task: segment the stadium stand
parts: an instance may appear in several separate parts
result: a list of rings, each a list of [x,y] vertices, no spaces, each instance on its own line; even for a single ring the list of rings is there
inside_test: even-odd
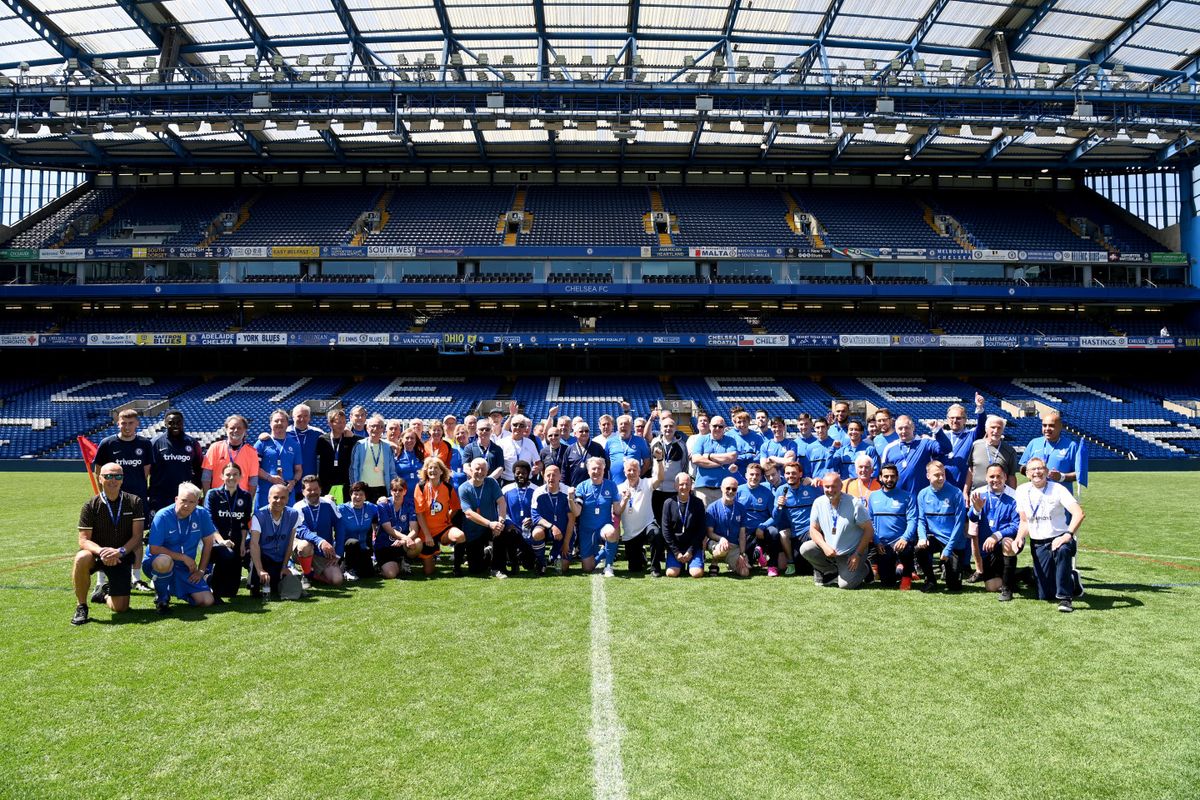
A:
[[[685,188],[672,187],[661,190],[667,212],[677,215],[679,232],[672,234],[672,242],[685,246],[719,245],[734,246],[812,246],[808,237],[795,234],[787,224],[788,207],[779,191],[771,189],[724,189],[720,191],[720,202],[715,202],[710,194]]]
[[[923,217],[923,210],[911,193],[896,191],[868,191],[849,189],[794,190],[792,194],[802,209],[815,215],[828,235],[825,245],[837,247],[872,247],[887,246],[900,247],[957,248],[952,239],[940,236]]]
[[[500,378],[490,376],[470,377],[450,376],[431,377],[368,378],[345,389],[342,394],[343,404],[347,409],[361,403],[373,413],[377,412],[388,418],[407,420],[417,417],[427,420],[440,419],[448,414],[453,414],[460,420],[474,411],[480,401],[495,398],[500,387]]]
[[[362,309],[349,313],[325,312],[309,310],[274,311],[249,321],[240,329],[246,332],[362,332],[367,333],[400,332],[409,330],[413,324],[413,317],[408,311],[398,309],[385,311]]]
[[[95,312],[78,316],[62,323],[61,328],[62,333],[128,333],[172,331],[179,332],[223,332],[235,323],[231,314],[184,311],[179,311],[165,317],[153,315],[134,315],[119,313]]]
[[[554,377],[522,377],[516,381],[511,395],[521,404],[525,414],[536,422],[544,418],[552,406],[559,405],[559,415],[581,416],[588,421],[593,436],[598,434],[597,418],[604,413],[616,417],[621,413],[620,400],[627,400],[631,406],[630,413],[636,416],[646,416],[652,404],[662,399],[662,387],[656,379],[634,376],[598,376],[562,378]]]
[[[531,231],[520,235],[519,244],[533,246],[564,245],[634,245],[651,243],[652,237],[644,231],[643,214],[650,212],[650,199],[646,190],[639,188],[530,186],[526,197],[525,210],[533,216]]]
[[[438,187],[404,187],[396,188],[386,208],[388,217],[381,230],[366,237],[364,243],[370,245],[464,245],[493,246],[502,244],[503,234],[496,231],[498,220],[509,208],[513,195],[512,187],[472,186]],[[368,203],[362,210],[367,210],[372,204]]]
[[[763,326],[770,333],[834,335],[839,334],[916,334],[929,332],[926,326],[910,317],[897,314],[863,314],[828,312],[776,312],[765,318]]]
[[[66,245],[77,234],[73,232],[68,235],[68,227],[75,221],[94,217],[94,222],[99,222],[106,211],[118,205],[129,193],[121,190],[111,189],[91,189],[72,200],[8,241],[4,246],[19,248],[47,248]],[[81,225],[86,233],[88,226]]]

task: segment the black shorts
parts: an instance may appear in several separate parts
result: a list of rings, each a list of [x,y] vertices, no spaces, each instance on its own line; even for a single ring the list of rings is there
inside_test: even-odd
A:
[[[406,553],[406,549],[398,546],[389,546],[376,549],[376,563],[381,566],[387,563],[392,562],[399,564],[404,560]]]
[[[980,568],[984,580],[999,579],[1003,577],[1003,568],[1004,562],[1003,545],[1004,539],[994,546],[990,553],[982,549],[982,541],[980,544],[980,550],[982,561]]]
[[[104,572],[108,581],[108,592],[111,597],[127,597],[131,595],[132,577],[131,572],[135,553],[127,552],[125,556],[112,566],[105,565],[98,556],[95,556],[90,570],[90,574],[100,571]]]

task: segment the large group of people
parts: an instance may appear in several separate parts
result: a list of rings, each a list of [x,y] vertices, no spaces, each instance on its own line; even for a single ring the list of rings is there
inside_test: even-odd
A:
[[[121,411],[118,433],[101,441],[93,464],[99,490],[81,509],[73,580],[77,603],[73,624],[89,621],[89,599],[117,613],[129,610],[131,591],[152,592],[158,613],[170,613],[172,597],[203,608],[235,598],[244,582],[251,597],[296,599],[317,583],[334,587],[367,578],[435,576],[439,559],[448,559],[452,575],[567,574],[576,561],[583,572],[612,577],[622,548],[630,572],[659,577],[731,575],[779,577],[810,571],[816,585],[853,589],[875,581],[888,588],[959,591],[966,580],[1012,601],[1022,579],[1065,613],[1082,590],[1074,562],[1083,511],[1072,492],[1083,455],[1055,411],[1042,416],[1042,433],[1018,453],[1004,438],[1005,419],[985,412],[983,396],[976,395],[973,425],[965,407],[955,403],[919,437],[917,421],[880,407],[865,419],[853,418],[844,400],[815,417],[801,413],[795,438],[782,418],[734,406],[728,417],[698,412],[687,436],[673,416],[654,408],[636,418],[627,402],[597,420],[598,435],[583,418],[560,415],[554,406],[544,420],[531,420],[513,403],[480,418],[392,421],[359,406],[327,412],[328,431],[315,428],[307,404],[271,413],[268,430],[251,437],[245,417],[229,415],[222,438],[205,448],[186,432],[181,411],[167,412],[164,431],[151,440],[139,435],[137,411]],[[1033,569],[1017,570],[1018,556],[1030,542]]]

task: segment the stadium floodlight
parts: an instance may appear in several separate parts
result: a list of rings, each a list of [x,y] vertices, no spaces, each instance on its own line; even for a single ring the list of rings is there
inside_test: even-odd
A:
[[[98,71],[102,71],[106,69],[106,61],[102,58],[94,58],[92,61],[92,66],[93,70]]]
[[[282,55],[277,54],[273,54],[271,58],[271,65],[275,67],[279,67],[283,66],[284,61]]]
[[[220,54],[218,61],[218,66],[224,68],[228,68],[232,65],[228,54]]]
[[[325,67],[330,67],[334,66],[335,62],[335,57],[331,54],[326,54],[322,59],[321,65]]]
[[[260,82],[262,78],[261,74],[257,70],[253,70],[247,75],[247,79],[251,82]]]
[[[486,95],[486,107],[489,109],[503,109],[505,106],[505,95],[500,92],[491,92]]]
[[[917,58],[913,63],[913,69],[919,72],[926,70],[926,63],[923,59]]]
[[[307,67],[309,63],[309,58],[306,54],[302,54],[296,57],[296,65],[303,67]]]
[[[324,74],[324,78],[326,82],[333,82],[337,81],[339,77],[339,73],[335,70],[327,70]]]
[[[8,87],[12,85],[12,80],[6,75],[0,74],[0,87]]]
[[[117,63],[118,69],[123,70],[128,70],[130,66],[128,58],[124,57],[119,57]]]
[[[152,70],[157,68],[157,58],[153,56],[147,56],[144,61],[144,69]]]
[[[255,55],[249,54],[244,57],[243,62],[244,66],[254,68],[257,64],[257,59]]]
[[[286,76],[282,69],[276,69],[272,76],[273,80],[277,82],[282,82],[285,80]]]
[[[712,95],[698,95],[695,99],[695,109],[698,111],[712,111],[714,107],[714,101]]]
[[[272,100],[269,92],[256,92],[252,94],[252,102],[251,107],[254,109],[267,109],[271,107]]]

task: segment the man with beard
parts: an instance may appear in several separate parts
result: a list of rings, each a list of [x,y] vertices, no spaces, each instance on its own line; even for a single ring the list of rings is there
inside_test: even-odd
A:
[[[874,529],[874,559],[882,586],[895,586],[898,580],[900,590],[910,590],[914,563],[917,520],[915,502],[910,495],[897,487],[898,469],[894,464],[886,464],[881,468],[879,480],[881,488],[867,495],[866,507]]]
[[[822,586],[836,586],[842,589],[856,589],[871,576],[867,555],[874,533],[866,508],[841,491],[842,483],[839,473],[832,469],[820,477],[824,494],[814,502],[811,514],[810,539],[801,546],[801,554],[813,567],[814,582]]]
[[[201,476],[202,450],[200,444],[184,431],[184,416],[180,410],[169,410],[164,418],[166,430],[151,441],[152,454],[149,489],[149,498],[151,514],[171,504],[180,484],[185,482],[199,484]]]

